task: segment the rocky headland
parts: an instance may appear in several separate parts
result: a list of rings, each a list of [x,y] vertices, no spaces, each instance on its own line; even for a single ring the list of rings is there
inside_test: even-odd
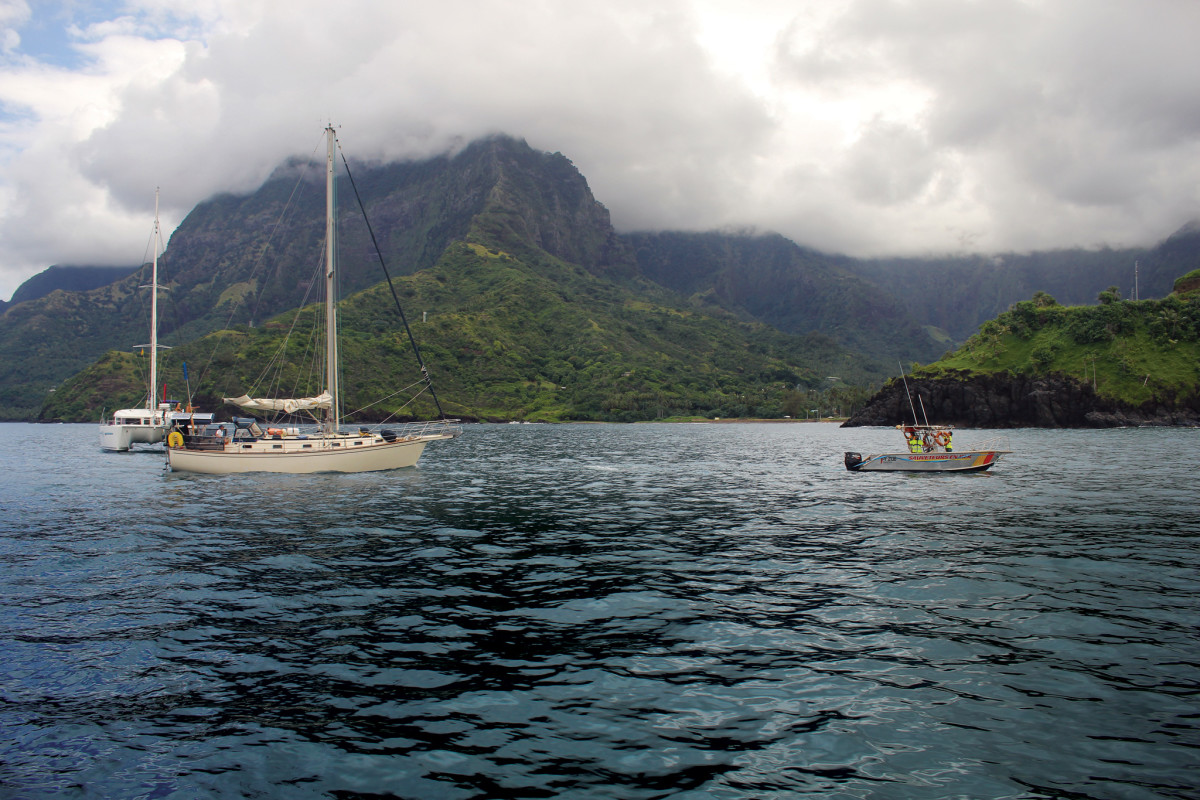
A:
[[[1174,398],[1169,402],[1151,401],[1136,407],[1098,395],[1090,384],[1062,375],[1040,376],[991,373],[964,376],[906,379],[919,421],[975,428],[1045,427],[1050,428],[1102,428],[1140,426],[1200,426],[1200,397]],[[891,426],[913,421],[913,413],[903,380],[893,380],[844,423],[844,427],[871,426]]]

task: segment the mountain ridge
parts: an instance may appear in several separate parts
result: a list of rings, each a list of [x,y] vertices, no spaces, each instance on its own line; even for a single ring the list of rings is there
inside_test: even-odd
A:
[[[456,241],[503,251],[535,270],[547,255],[647,298],[664,291],[671,297],[651,304],[729,314],[740,323],[765,323],[787,334],[828,342],[830,360],[847,347],[864,354],[855,370],[867,382],[890,371],[886,364],[896,360],[927,360],[970,335],[988,309],[1004,302],[1033,279],[1002,281],[976,265],[956,289],[934,267],[905,262],[917,272],[881,275],[880,265],[806,249],[776,234],[680,233],[616,233],[606,208],[592,194],[585,178],[563,154],[535,151],[522,140],[499,135],[473,142],[454,154],[416,162],[350,165],[392,275],[405,277],[433,267]],[[298,265],[317,270],[311,255],[323,231],[323,174],[305,159],[292,159],[279,166],[257,191],[243,195],[221,195],[197,206],[175,231],[159,266],[168,287],[159,311],[164,327],[160,339],[178,346],[240,321],[256,325],[308,302],[314,274],[299,274]],[[146,338],[148,296],[137,288],[148,281],[145,266],[112,285],[14,304],[0,318],[0,418],[34,419],[45,392],[112,349],[124,349]],[[343,293],[349,295],[372,286],[379,279],[367,229],[350,225],[354,195],[342,188]],[[1162,255],[1173,263],[1195,257],[1200,245],[1182,229]],[[1085,264],[1073,273],[1082,285],[1094,283],[1086,253],[1073,251],[1071,258]],[[966,301],[972,282],[995,287],[988,302]],[[1107,276],[1118,262],[1143,251],[1123,251],[1104,264]],[[304,210],[296,222],[282,223],[287,208]],[[936,287],[946,303],[933,304],[929,287]]]

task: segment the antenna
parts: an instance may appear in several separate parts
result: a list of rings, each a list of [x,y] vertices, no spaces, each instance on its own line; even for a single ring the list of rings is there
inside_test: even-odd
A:
[[[1134,297],[1134,301],[1139,300],[1138,287],[1138,261],[1135,260],[1135,276]]]
[[[918,394],[918,400],[922,408],[922,414],[924,418],[926,427],[929,427],[929,423],[926,411],[923,404],[923,398]]]

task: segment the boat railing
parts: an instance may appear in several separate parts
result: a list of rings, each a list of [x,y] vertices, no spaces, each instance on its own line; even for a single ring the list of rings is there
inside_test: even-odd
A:
[[[462,434],[461,420],[455,419],[410,422],[384,426],[376,431],[387,441],[406,441],[423,437],[439,437],[454,438]],[[222,435],[213,430],[208,430],[209,426],[204,429],[192,432],[184,428],[179,429],[183,436],[183,448],[189,450],[223,450],[231,440],[228,429]],[[246,435],[235,435],[231,441],[254,441],[257,439],[282,438],[278,435],[257,437]],[[302,431],[292,435],[301,439],[317,439],[321,436],[317,430]]]
[[[203,433],[189,433],[180,431],[183,435],[183,448],[189,450],[224,450],[225,445],[229,440],[228,438],[221,436]]]
[[[972,451],[1011,451],[1008,438],[1001,436],[988,438],[971,446]]]
[[[446,436],[452,439],[462,434],[461,420],[455,419],[442,419],[438,420],[410,422],[382,427],[379,431],[386,439],[390,430],[397,438],[410,439],[431,436]]]

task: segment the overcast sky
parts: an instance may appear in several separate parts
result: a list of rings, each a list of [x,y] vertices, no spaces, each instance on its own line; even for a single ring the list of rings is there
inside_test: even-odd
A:
[[[325,122],[333,120],[350,158],[425,157],[484,134],[505,132],[573,160],[620,230],[737,228],[778,231],[801,244],[852,255],[988,252],[1079,246],[1152,244],[1200,214],[1200,1],[1190,0],[602,0],[582,4],[565,0],[340,0],[333,4],[300,0],[0,0],[0,298],[51,263],[138,264],[146,253],[156,187],[161,187],[163,226],[168,233],[195,204],[220,191],[251,191],[285,156],[315,154]]]

